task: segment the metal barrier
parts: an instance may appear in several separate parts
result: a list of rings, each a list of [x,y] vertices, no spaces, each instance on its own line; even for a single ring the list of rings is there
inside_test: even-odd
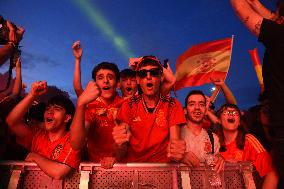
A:
[[[0,162],[0,188],[17,189],[21,188],[34,189],[50,188],[63,189],[70,189],[77,188],[84,189],[88,188],[105,189],[113,189],[117,188],[126,189],[177,189],[182,188],[186,189],[209,188],[236,189],[243,188],[252,189],[256,188],[255,185],[252,174],[253,169],[251,163],[247,162],[235,163],[226,163],[224,171],[220,173],[222,184],[220,187],[213,187],[209,184],[206,172],[206,167],[203,165],[197,168],[190,168],[186,166],[178,164],[133,163],[125,164],[115,164],[112,169],[102,169],[99,164],[81,162],[79,172],[72,172],[69,176],[62,180],[56,180],[49,177],[36,166],[36,164],[27,162],[5,161],[7,162]]]

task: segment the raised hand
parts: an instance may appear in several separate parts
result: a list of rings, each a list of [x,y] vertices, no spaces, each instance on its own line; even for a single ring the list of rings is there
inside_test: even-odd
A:
[[[87,86],[83,93],[79,96],[78,101],[78,105],[86,105],[91,102],[93,101],[101,95],[101,90],[98,86],[94,81],[90,81]]]
[[[14,45],[18,42],[15,30],[13,26],[10,21],[5,22],[7,23],[7,27],[9,28],[9,42],[12,42]]]
[[[169,62],[167,62],[167,67],[165,67],[167,68],[163,67],[163,73],[165,77],[169,80],[175,79],[175,75],[170,66]]]
[[[210,79],[215,86],[217,87],[221,87],[225,84],[223,80],[214,78],[210,78]]]
[[[75,42],[74,42],[72,46],[74,58],[77,59],[81,59],[83,52],[81,45],[79,40]]]
[[[30,94],[31,94],[36,97],[37,97],[45,93],[46,93],[47,89],[47,82],[45,81],[39,81],[35,82],[32,84]]]

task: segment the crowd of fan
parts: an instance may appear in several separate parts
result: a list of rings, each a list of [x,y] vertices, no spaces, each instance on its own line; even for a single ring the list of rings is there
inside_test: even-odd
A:
[[[116,162],[157,162],[161,163],[178,162],[195,167],[199,166],[210,155],[214,154],[215,168],[216,172],[223,171],[225,162],[251,161],[263,181],[263,188],[277,188],[280,172],[272,159],[274,152],[272,145],[274,136],[278,136],[274,127],[276,118],[272,116],[278,114],[276,110],[280,111],[271,99],[278,97],[270,86],[274,83],[265,77],[277,74],[269,63],[264,64],[264,80],[267,91],[262,92],[259,97],[259,104],[246,111],[242,111],[238,108],[236,99],[224,81],[212,77],[212,83],[224,94],[226,101],[216,112],[212,107],[212,100],[215,94],[210,97],[205,96],[202,91],[194,90],[189,92],[184,101],[184,106],[176,99],[171,96],[171,90],[175,83],[175,77],[169,64],[164,67],[155,56],[144,56],[129,69],[119,70],[116,64],[108,62],[103,62],[96,65],[92,71],[92,79],[83,90],[81,83],[81,70],[82,47],[79,41],[75,41],[72,47],[75,60],[73,85],[77,96],[76,109],[66,93],[58,89],[48,100],[40,99],[51,90],[46,81],[35,81],[27,95],[20,97],[20,93],[22,85],[21,70],[21,59],[16,60],[16,78],[12,92],[0,101],[1,140],[0,155],[1,160],[22,160],[34,162],[48,175],[56,179],[64,178],[73,169],[78,169],[80,161],[88,161],[100,163],[103,168],[111,168]],[[279,35],[284,33],[284,28],[281,21],[282,16],[275,17],[276,14],[270,12],[270,17],[261,17],[260,13],[256,11],[262,5],[256,0],[230,0],[236,12],[252,32],[258,36],[260,41],[270,49],[275,37],[279,38],[279,43],[283,43],[279,36],[274,33],[270,36],[271,30],[279,30]],[[22,37],[15,38],[11,35],[11,41],[5,48],[13,48],[13,43],[18,42]],[[281,94],[284,80],[278,80],[282,86],[277,92]],[[284,73],[284,69],[277,69],[278,72]],[[116,91],[120,87],[121,97]],[[254,29],[249,25],[256,23]],[[251,17],[244,17],[245,13]],[[262,19],[259,23],[256,18]],[[19,33],[23,35],[23,30]]]

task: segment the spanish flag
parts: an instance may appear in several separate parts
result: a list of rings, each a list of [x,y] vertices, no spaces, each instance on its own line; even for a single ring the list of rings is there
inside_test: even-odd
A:
[[[190,48],[180,56],[178,58],[176,62],[176,79],[177,81],[175,85],[175,91],[186,87],[195,86],[199,86],[206,83],[211,83],[210,78],[220,79],[225,80],[229,69],[232,50],[233,37],[231,38],[227,38],[210,42],[203,43],[201,44],[195,45]]]
[[[252,49],[254,50],[249,50],[249,53],[251,57],[256,73],[261,89],[262,93],[264,90],[264,86],[262,74],[262,66],[258,53],[257,48]]]

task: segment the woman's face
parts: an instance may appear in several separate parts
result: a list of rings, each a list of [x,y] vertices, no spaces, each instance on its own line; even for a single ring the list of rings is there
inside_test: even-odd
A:
[[[229,107],[226,107],[221,113],[220,117],[221,123],[223,130],[230,131],[235,131],[237,130],[240,123],[240,115],[237,109]]]

